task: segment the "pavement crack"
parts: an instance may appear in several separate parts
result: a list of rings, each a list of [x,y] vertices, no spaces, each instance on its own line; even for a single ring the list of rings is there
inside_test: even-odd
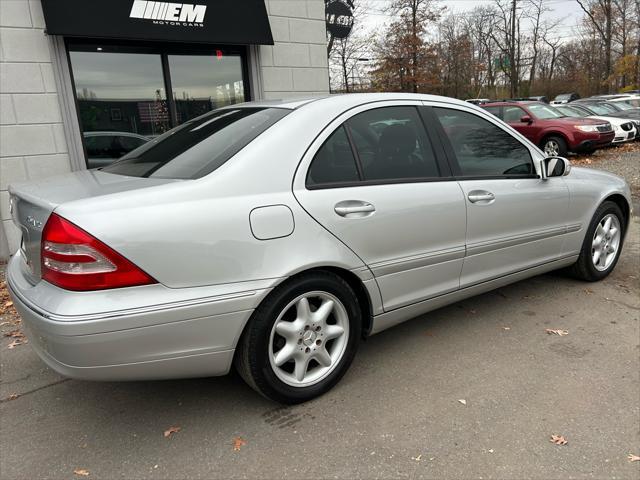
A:
[[[49,384],[47,384],[42,386],[22,393],[18,393],[18,398],[11,400],[9,398],[1,399],[0,404],[5,403],[11,401],[15,401],[23,397],[54,386],[64,383],[71,380],[70,378],[65,378]]]

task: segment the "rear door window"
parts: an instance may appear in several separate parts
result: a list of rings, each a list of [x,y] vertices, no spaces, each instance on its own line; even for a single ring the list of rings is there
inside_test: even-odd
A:
[[[254,108],[228,108],[216,110],[181,125],[152,140],[131,152],[115,163],[102,169],[106,172],[128,176],[178,179],[198,179],[213,172],[266,130],[290,113],[288,109],[252,107]]]
[[[421,119],[416,108],[400,106],[374,109],[356,115],[347,122],[362,166],[364,181],[385,181],[432,178],[440,175],[434,152]]]
[[[316,187],[321,185],[338,184],[346,184],[359,181],[359,175],[357,170],[356,161],[344,126],[341,126],[327,139],[315,156],[308,173],[306,184],[309,187]]]

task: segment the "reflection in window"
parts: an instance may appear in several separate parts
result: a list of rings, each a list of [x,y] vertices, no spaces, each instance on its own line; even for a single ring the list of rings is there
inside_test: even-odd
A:
[[[530,175],[535,173],[531,155],[528,149],[514,137],[494,124],[472,113],[439,107],[434,110],[443,127],[445,132],[456,155],[463,176],[477,176]]]
[[[244,87],[241,56],[224,55],[220,53],[216,55],[169,55],[169,63],[173,93],[176,106],[178,124],[191,119],[217,108],[245,101]]]
[[[78,102],[81,124],[83,132],[128,132],[150,137],[159,135],[170,129],[169,114],[163,80],[161,55],[96,52],[72,52],[70,54]]]

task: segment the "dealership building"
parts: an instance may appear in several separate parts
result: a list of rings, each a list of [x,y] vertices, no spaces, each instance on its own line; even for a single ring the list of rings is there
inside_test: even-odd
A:
[[[188,120],[215,108],[245,101],[327,94],[329,89],[325,16],[325,0],[192,0],[192,4],[128,0],[0,0],[0,209],[2,221],[0,231],[0,258],[5,258],[19,248],[20,231],[11,222],[8,188],[10,184],[105,165],[152,138]]]

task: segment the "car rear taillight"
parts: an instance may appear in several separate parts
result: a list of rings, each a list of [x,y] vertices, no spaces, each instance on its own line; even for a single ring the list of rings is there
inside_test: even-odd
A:
[[[58,215],[52,213],[44,228],[42,238],[42,278],[51,283],[66,290],[84,291],[110,289],[144,285],[158,282],[121,255],[85,231]]]

